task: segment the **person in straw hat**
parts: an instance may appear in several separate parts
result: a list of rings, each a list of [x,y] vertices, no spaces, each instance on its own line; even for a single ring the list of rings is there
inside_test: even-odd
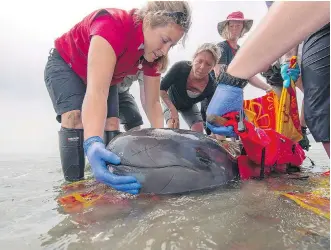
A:
[[[248,32],[249,32],[253,24],[253,20],[244,18],[244,14],[239,11],[233,12],[227,16],[227,19],[222,21],[218,23],[217,28],[219,35],[226,40],[218,44],[224,53],[222,54],[220,62],[223,64],[229,65],[239,48],[238,41],[241,38]]]
[[[244,36],[251,29],[253,24],[253,20],[245,18],[243,13],[239,10],[228,15],[226,20],[224,20],[218,23],[217,28],[219,35],[226,40],[217,44],[220,48],[221,56],[219,61],[217,65],[215,66],[214,70],[215,78],[219,75],[222,65],[228,66],[236,54],[240,47],[238,44],[238,40]],[[267,92],[272,90],[272,87],[261,80],[255,76],[251,78],[249,82],[254,86],[263,90],[267,91]]]

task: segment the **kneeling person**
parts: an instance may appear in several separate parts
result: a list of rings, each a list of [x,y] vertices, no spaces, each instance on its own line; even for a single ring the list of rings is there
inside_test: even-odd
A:
[[[208,74],[212,71],[220,56],[219,48],[215,45],[210,43],[205,43],[198,48],[193,57],[193,61],[180,61],[174,64],[161,81],[161,96],[163,103],[165,120],[169,128],[180,128],[178,112],[181,114],[191,130],[203,133],[204,129],[202,116],[197,104],[198,103],[206,99],[211,99],[214,93],[215,85],[213,78]]]

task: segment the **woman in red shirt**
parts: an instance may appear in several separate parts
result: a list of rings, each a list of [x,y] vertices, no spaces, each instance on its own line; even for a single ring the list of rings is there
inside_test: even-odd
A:
[[[128,11],[113,8],[94,11],[55,41],[55,48],[51,50],[45,70],[45,82],[61,127],[59,134],[60,152],[62,167],[65,179],[69,181],[81,180],[84,176],[84,151],[88,159],[96,180],[106,184],[120,191],[137,194],[140,188],[140,183],[135,177],[114,175],[107,169],[107,163],[114,164],[120,164],[120,158],[105,148],[103,137],[105,131],[108,138],[112,137],[118,133],[119,124],[118,119],[118,92],[116,84],[120,83],[126,75],[135,75],[141,69],[144,74],[146,112],[152,127],[157,128],[163,128],[163,115],[159,99],[160,79],[160,73],[166,69],[168,52],[177,42],[187,34],[191,21],[190,6],[183,1],[158,2],[147,2],[145,8]]]

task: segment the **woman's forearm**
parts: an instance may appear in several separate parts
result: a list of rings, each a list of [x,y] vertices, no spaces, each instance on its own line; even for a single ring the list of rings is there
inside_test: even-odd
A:
[[[330,2],[314,2],[316,1],[303,2],[285,1],[287,2],[275,2],[269,11],[243,45],[234,58],[228,68],[227,72],[232,75],[239,78],[248,79],[260,72],[268,65],[269,65],[302,41],[308,36],[322,27],[330,21]]]
[[[268,84],[263,81],[256,76],[254,76],[249,79],[249,83],[255,87],[256,87],[265,91],[268,91],[272,89],[272,87]]]
[[[169,109],[169,110],[173,111],[177,109],[176,108],[170,99],[167,92],[165,90],[161,90],[160,93],[161,98],[163,102]]]
[[[86,93],[83,103],[82,110],[82,119],[84,130],[84,138],[88,138],[92,136],[99,136],[103,138],[105,124],[107,112],[107,97],[102,94],[98,93],[92,93]]]

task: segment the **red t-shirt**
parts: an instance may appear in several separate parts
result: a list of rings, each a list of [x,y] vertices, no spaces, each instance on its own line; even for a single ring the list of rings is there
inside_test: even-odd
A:
[[[113,9],[104,9],[98,10],[85,17],[82,21],[77,24],[68,32],[55,40],[55,47],[61,56],[68,64],[76,74],[80,76],[83,81],[86,82],[87,74],[87,59],[90,40],[93,35],[98,35],[107,40],[112,47],[117,57],[117,61],[112,78],[111,85],[113,85],[121,82],[126,75],[135,75],[139,69],[138,68],[139,60],[144,53],[143,45],[144,39],[142,28],[142,22],[135,23],[133,14],[134,10],[128,12],[123,10],[111,8]],[[150,76],[159,76],[156,63],[150,63],[143,59],[142,68],[144,75]]]

